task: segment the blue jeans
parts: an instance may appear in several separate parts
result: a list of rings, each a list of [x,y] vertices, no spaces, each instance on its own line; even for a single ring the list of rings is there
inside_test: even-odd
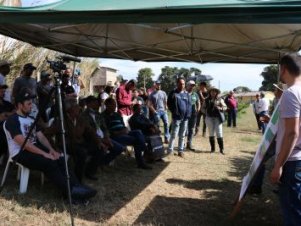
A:
[[[136,161],[138,165],[138,166],[145,163],[144,162],[142,155],[142,152],[146,151],[147,147],[146,146],[146,142],[144,136],[140,130],[133,130],[128,133],[128,134],[116,136],[112,136],[112,139],[121,144],[127,146],[127,145],[131,145],[134,146],[135,155]]]
[[[230,127],[231,127],[231,126],[233,122],[233,127],[237,127],[236,126],[237,110],[235,109],[229,109],[228,112],[228,117],[227,126]]]
[[[263,135],[264,133],[267,125],[268,124],[260,121],[259,121],[261,126],[262,132]],[[267,111],[263,111],[259,113],[259,117],[264,117],[262,116],[267,115]]]
[[[297,161],[287,161],[283,167],[282,175],[280,180],[281,182],[279,185],[279,198],[284,220],[284,226],[301,226],[301,160]]]
[[[154,118],[154,122],[158,127],[159,128],[160,119],[162,119],[164,126],[164,135],[165,139],[169,139],[170,135],[169,132],[168,123],[169,125],[168,120],[168,116],[166,111],[160,110],[153,116]]]
[[[187,118],[186,120],[173,120],[171,126],[171,135],[168,148],[168,152],[172,152],[174,148],[174,141],[177,135],[179,137],[178,140],[178,152],[183,152],[184,150],[184,140],[187,128],[188,122]]]
[[[197,117],[196,113],[192,114],[188,121],[188,128],[187,141],[190,146],[192,142],[193,132],[196,125]]]

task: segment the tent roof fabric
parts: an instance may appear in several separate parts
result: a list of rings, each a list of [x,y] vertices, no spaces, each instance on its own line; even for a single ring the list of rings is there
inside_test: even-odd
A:
[[[299,50],[301,41],[301,1],[263,0],[149,0],[104,0],[100,1],[92,0],[63,0],[58,2],[43,6],[20,8],[0,7],[0,33],[33,44],[77,56],[113,58],[148,61],[228,62],[257,63],[276,63],[282,54]]]
[[[62,0],[55,3],[41,6],[21,8],[23,7],[0,7],[1,16],[0,23],[92,23],[135,23],[139,22],[148,23],[181,23],[185,22],[194,23],[301,23],[301,1],[289,0],[147,0],[143,1],[139,0],[103,0],[99,1],[93,0]]]

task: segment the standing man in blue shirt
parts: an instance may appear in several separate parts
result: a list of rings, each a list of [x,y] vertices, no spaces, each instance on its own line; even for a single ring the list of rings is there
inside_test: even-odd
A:
[[[174,147],[174,141],[177,135],[179,136],[178,145],[178,156],[184,157],[184,140],[187,128],[188,120],[191,115],[191,99],[189,93],[185,89],[185,79],[181,77],[177,79],[177,88],[169,93],[167,103],[168,107],[172,114],[171,135],[168,150],[168,154],[172,154]]]

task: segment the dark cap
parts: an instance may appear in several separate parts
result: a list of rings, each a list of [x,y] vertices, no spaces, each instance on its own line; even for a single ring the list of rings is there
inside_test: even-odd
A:
[[[70,76],[68,74],[64,73],[62,76],[62,78],[69,78]]]
[[[50,79],[50,74],[46,71],[42,71],[40,75],[40,78],[43,79]]]
[[[27,69],[36,70],[36,69],[35,65],[34,67],[32,63],[28,63],[24,65],[23,68],[25,71]]]
[[[0,89],[7,89],[9,87],[5,84],[1,84],[3,85],[0,85]]]
[[[161,82],[162,81],[158,80],[154,83],[159,84],[161,84]]]
[[[94,96],[91,95],[86,98],[85,99],[86,104],[89,104],[95,101],[99,102],[98,101],[98,99]]]
[[[35,98],[36,96],[37,95],[33,95],[30,89],[26,88],[22,88],[20,92],[16,94],[18,95],[15,96],[15,103],[18,104],[16,103],[21,103],[27,100],[30,100]]]
[[[136,84],[138,82],[134,79],[132,79],[127,82],[129,85],[129,83]]]

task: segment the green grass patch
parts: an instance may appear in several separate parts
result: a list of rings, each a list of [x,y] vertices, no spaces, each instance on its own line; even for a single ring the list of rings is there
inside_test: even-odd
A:
[[[250,143],[254,143],[255,144],[256,143],[257,145],[260,141],[260,139],[261,138],[257,137],[247,136],[249,137],[244,137],[240,138],[241,140],[241,141]]]

